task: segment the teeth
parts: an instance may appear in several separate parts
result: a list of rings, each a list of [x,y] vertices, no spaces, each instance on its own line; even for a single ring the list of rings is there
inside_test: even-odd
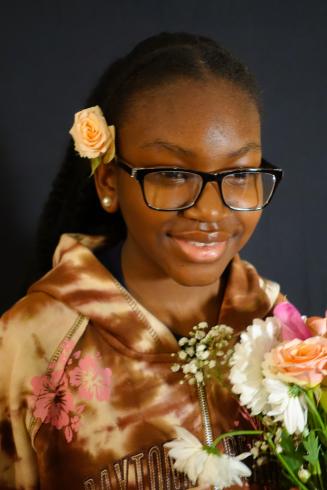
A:
[[[217,245],[217,242],[206,243],[193,241],[190,241],[189,243],[194,246],[199,247],[206,247],[204,246],[210,247],[208,246],[212,247]]]

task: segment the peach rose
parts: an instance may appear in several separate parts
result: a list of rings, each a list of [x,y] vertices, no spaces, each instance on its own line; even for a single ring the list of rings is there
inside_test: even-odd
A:
[[[296,339],[289,342],[280,344],[265,356],[264,369],[283,381],[305,387],[312,387],[317,385],[322,382],[323,378],[327,375],[327,338],[316,336],[307,339],[303,341]]]
[[[327,332],[327,315],[325,318],[319,317],[317,317],[313,316],[315,317],[310,317],[308,318],[306,323],[313,335],[326,336]]]
[[[115,126],[108,126],[101,110],[99,106],[95,106],[83,110],[75,114],[74,123],[69,132],[73,137],[75,145],[75,150],[79,153],[81,157],[85,157],[91,159],[102,157],[102,162],[107,163],[111,161],[115,154]]]

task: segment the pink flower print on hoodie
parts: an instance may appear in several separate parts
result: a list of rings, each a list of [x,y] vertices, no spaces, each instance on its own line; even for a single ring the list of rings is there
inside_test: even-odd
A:
[[[79,395],[82,399],[89,400],[95,399],[99,401],[103,401],[108,400],[110,396],[110,392],[111,370],[108,368],[102,368],[96,358],[89,355],[87,355],[79,360],[78,366],[71,370],[69,373],[70,382],[71,386],[78,386]]]
[[[69,424],[69,413],[74,411],[74,404],[72,395],[69,389],[67,376],[61,371],[55,371],[48,375],[38,376],[32,378],[33,393],[35,397],[35,408],[33,414],[36,418],[40,418],[45,423],[49,423],[58,429],[61,429]]]
[[[71,389],[71,387],[78,387],[78,394],[81,399],[86,400],[90,400],[95,399],[99,401],[104,401],[109,400],[110,394],[111,372],[110,368],[102,368],[96,356],[86,355],[80,359],[80,351],[75,352],[69,360],[66,351],[69,346],[65,344],[63,349],[63,353],[58,362],[59,366],[63,366],[63,369],[56,370],[41,376],[36,376],[32,378],[32,384],[34,403],[33,415],[44,423],[49,423],[57,429],[63,430],[67,442],[71,442],[73,438],[73,433],[79,431],[81,415],[85,408],[85,405],[75,405]],[[69,369],[72,363],[78,361],[78,366]],[[68,369],[65,372],[64,365],[66,361]]]

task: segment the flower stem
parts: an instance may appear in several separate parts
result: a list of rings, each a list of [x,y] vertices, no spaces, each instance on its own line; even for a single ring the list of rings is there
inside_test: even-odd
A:
[[[315,420],[315,421],[320,428],[322,432],[324,440],[325,445],[327,445],[327,433],[325,424],[321,417],[321,416],[317,408],[315,403],[314,394],[312,390],[307,390],[309,391],[304,391],[304,395],[310,411]]]
[[[233,431],[226,433],[224,433],[220,435],[214,440],[212,445],[216,446],[217,445],[218,445],[220,441],[228,437],[231,437],[239,435],[262,435],[264,431],[260,430],[235,430],[237,431]]]
[[[270,435],[267,434],[267,440],[269,445],[273,451],[277,458],[285,469],[289,475],[292,481],[302,490],[309,490],[308,487],[301,482],[293,471],[290,467],[287,462],[281,454],[276,451],[276,447]]]

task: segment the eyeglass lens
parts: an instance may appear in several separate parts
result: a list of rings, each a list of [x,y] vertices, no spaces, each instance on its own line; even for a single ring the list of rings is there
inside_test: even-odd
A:
[[[199,195],[202,187],[202,178],[200,175],[187,172],[177,171],[169,171],[165,170],[147,174],[144,179],[144,193],[146,200],[151,207],[164,210],[174,210],[183,208],[193,204]],[[253,210],[263,207],[269,200],[273,192],[276,180],[274,175],[269,173],[259,173],[243,172],[241,173],[229,174],[223,177],[222,182],[221,189],[224,201],[231,208],[237,210]]]

